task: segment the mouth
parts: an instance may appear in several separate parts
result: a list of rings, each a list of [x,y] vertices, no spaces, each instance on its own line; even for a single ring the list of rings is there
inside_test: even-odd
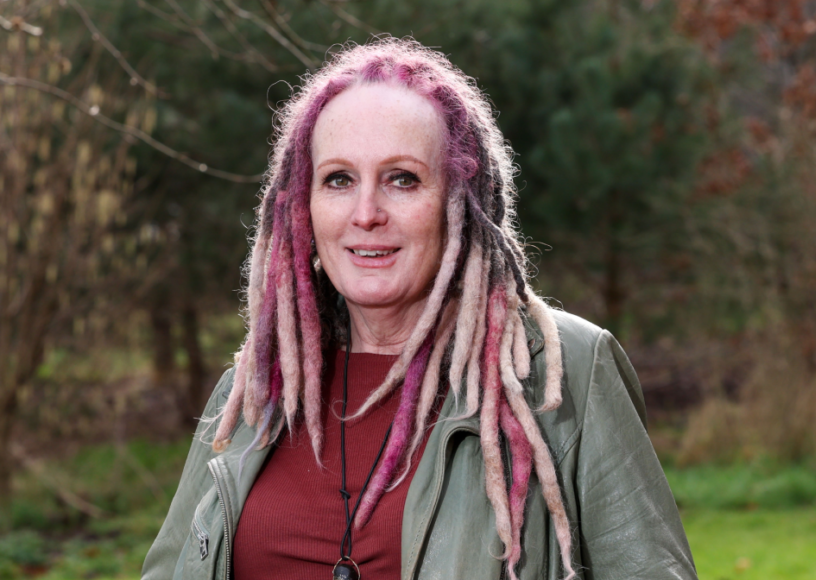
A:
[[[399,248],[386,249],[382,250],[365,249],[357,248],[349,248],[350,251],[356,255],[367,258],[374,258],[387,256],[399,251]]]
[[[398,254],[401,248],[397,247],[380,245],[379,246],[367,245],[365,246],[347,247],[351,263],[361,268],[374,269],[390,268],[398,261]]]

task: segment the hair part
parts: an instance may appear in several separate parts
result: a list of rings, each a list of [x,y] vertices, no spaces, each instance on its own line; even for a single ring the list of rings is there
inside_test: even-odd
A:
[[[523,308],[537,322],[544,336],[546,369],[545,402],[538,411],[550,411],[560,406],[563,369],[558,331],[549,307],[532,292],[527,280],[526,263],[516,226],[513,152],[504,141],[486,96],[441,54],[421,46],[416,40],[379,37],[366,45],[347,45],[317,72],[304,76],[302,85],[276,115],[275,143],[257,216],[257,230],[245,271],[247,336],[236,357],[235,384],[221,415],[213,446],[217,452],[225,449],[241,415],[258,433],[246,453],[275,439],[285,423],[291,430],[302,415],[319,465],[322,448],[321,406],[322,352],[306,346],[344,342],[338,330],[349,313],[337,305],[337,292],[321,268],[314,249],[309,204],[312,177],[311,138],[319,114],[332,98],[356,84],[391,83],[411,90],[431,101],[445,123],[444,169],[447,175],[446,236],[442,261],[420,318],[383,383],[374,391],[353,418],[362,415],[400,386],[400,401],[384,456],[361,502],[354,525],[365,526],[383,493],[403,480],[420,445],[434,404],[447,380],[457,402],[465,386],[465,417],[479,412],[486,492],[494,510],[511,580],[521,556],[521,532],[531,472],[535,471],[554,524],[566,580],[573,579],[571,532],[552,458],[532,410],[524,398],[522,381],[529,376],[531,363],[521,316]],[[501,447],[505,438],[511,455],[512,481],[507,485]]]

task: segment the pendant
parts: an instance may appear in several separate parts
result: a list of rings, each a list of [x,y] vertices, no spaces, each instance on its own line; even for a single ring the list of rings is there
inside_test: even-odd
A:
[[[342,558],[334,565],[332,580],[360,580],[361,576],[360,575],[359,568],[355,562],[349,558]]]

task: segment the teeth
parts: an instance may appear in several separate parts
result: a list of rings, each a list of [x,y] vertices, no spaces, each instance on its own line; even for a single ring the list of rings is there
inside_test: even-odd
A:
[[[378,251],[374,251],[358,249],[351,250],[357,255],[365,257],[376,257],[388,255],[395,252],[397,250]]]

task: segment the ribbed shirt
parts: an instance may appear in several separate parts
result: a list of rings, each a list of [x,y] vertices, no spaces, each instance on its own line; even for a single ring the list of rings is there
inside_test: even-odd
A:
[[[324,430],[323,467],[318,467],[305,426],[300,422],[292,434],[283,434],[277,448],[273,450],[250,491],[237,527],[234,543],[233,568],[236,580],[277,580],[330,579],[332,569],[340,556],[340,543],[346,527],[344,507],[341,495],[340,425],[343,391],[344,350],[328,353],[324,377],[322,422]],[[410,482],[419,459],[412,464],[411,471],[398,487],[382,496],[369,523],[361,530],[352,530],[353,546],[352,558],[360,567],[362,577],[383,580],[399,580],[401,559],[401,534],[403,511]],[[346,479],[352,510],[399,404],[400,389],[361,419],[346,423]],[[397,356],[352,352],[349,363],[347,416],[353,414],[384,379]]]

